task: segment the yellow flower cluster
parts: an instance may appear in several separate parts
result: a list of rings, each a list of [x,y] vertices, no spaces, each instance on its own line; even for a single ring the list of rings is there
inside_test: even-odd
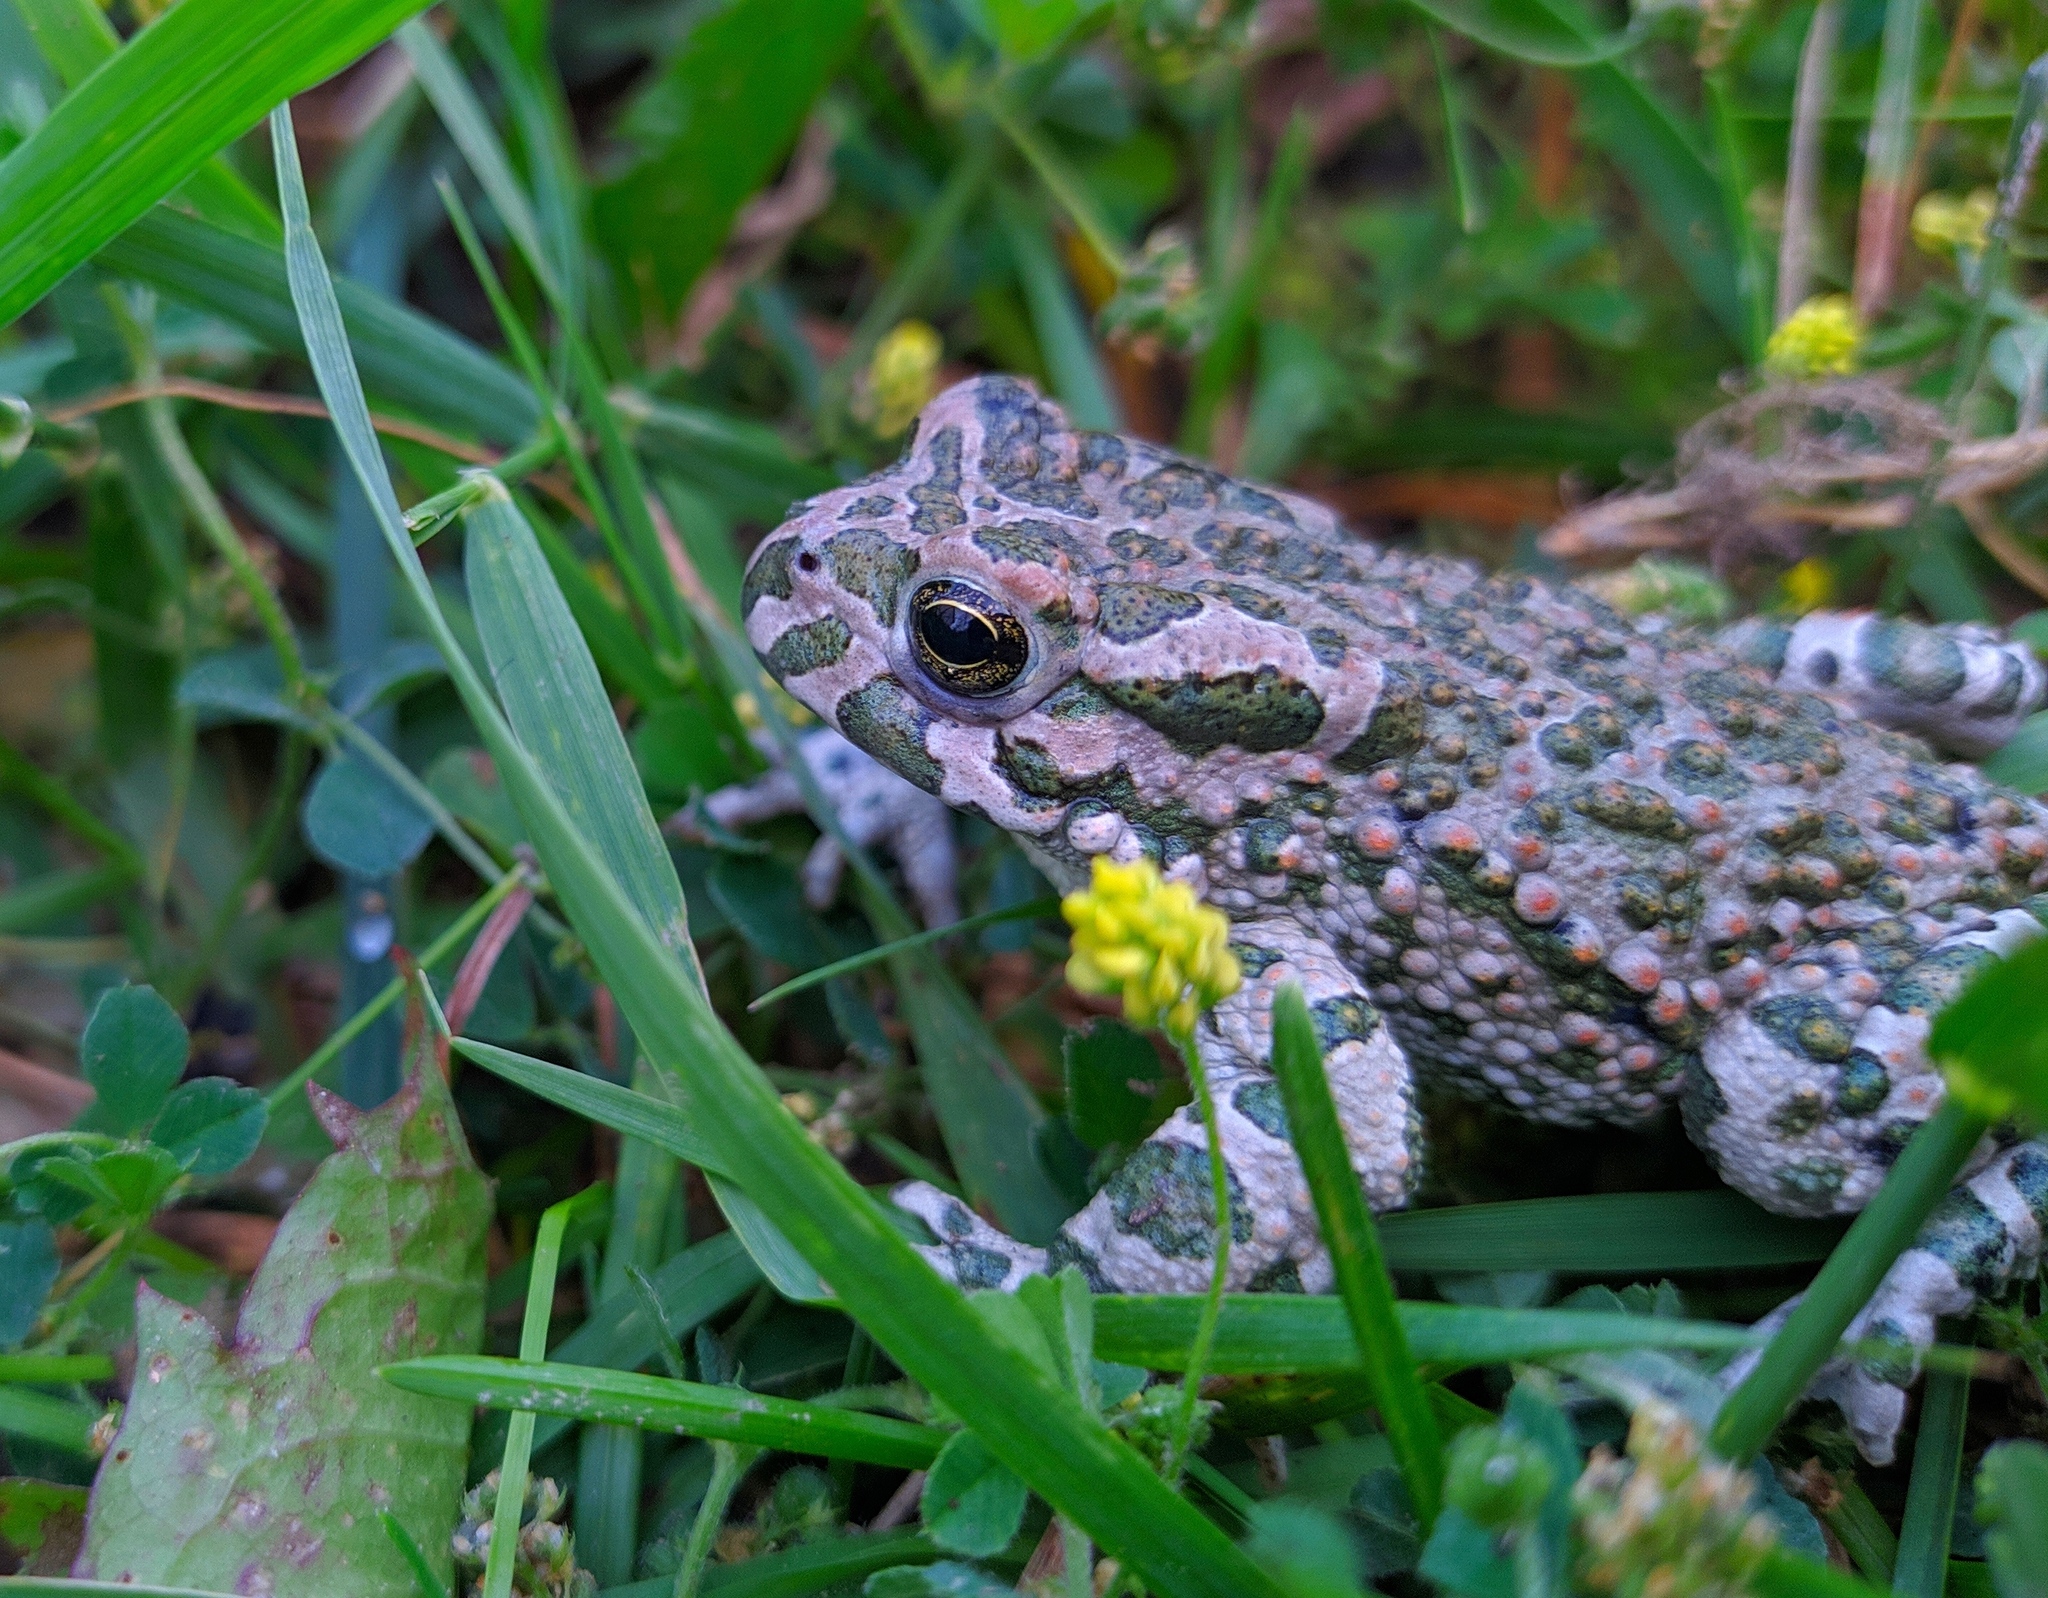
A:
[[[1946,256],[1960,249],[1981,254],[1988,244],[1990,226],[1996,211],[1996,195],[1991,189],[1981,188],[1963,197],[1933,192],[1922,197],[1915,206],[1911,218],[1911,233],[1918,248],[1931,255]]]
[[[892,437],[906,429],[933,395],[943,347],[939,333],[924,321],[912,319],[897,324],[877,345],[864,376],[863,417],[880,437]]]
[[[1777,372],[1800,379],[1854,373],[1864,328],[1847,295],[1826,295],[1808,299],[1770,336],[1765,353],[1766,366]]]
[[[1138,1026],[1160,1025],[1182,1043],[1191,1038],[1197,1017],[1241,986],[1241,970],[1228,945],[1228,921],[1217,911],[1203,904],[1185,883],[1167,882],[1149,858],[1121,865],[1098,855],[1093,861],[1090,887],[1065,896],[1061,911],[1074,932],[1066,979],[1079,991],[1122,997],[1126,1019]]]
[[[1754,1482],[1744,1471],[1705,1452],[1692,1425],[1675,1409],[1654,1401],[1639,1406],[1632,1420],[1625,1461],[1597,1448],[1572,1494],[1584,1543],[1580,1574],[1589,1591],[1618,1598],[1747,1598],[1776,1537],[1767,1515],[1751,1510]]]

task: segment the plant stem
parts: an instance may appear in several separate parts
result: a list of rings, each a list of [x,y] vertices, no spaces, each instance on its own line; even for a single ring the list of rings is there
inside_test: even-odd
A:
[[[338,1026],[320,1046],[266,1095],[266,1104],[272,1113],[336,1057],[347,1045],[405,993],[405,979],[396,976],[366,1004]],[[502,875],[421,953],[417,964],[423,972],[438,964],[469,937],[501,900],[530,878],[523,866],[516,866]]]
[[[1888,0],[1859,214],[1853,292],[1857,312],[1867,323],[1883,310],[1891,296],[1910,198],[1906,188],[1911,155],[1913,101],[1916,83],[1920,21],[1925,0]]]
[[[763,1450],[722,1440],[710,1443],[713,1453],[713,1473],[695,1517],[675,1573],[673,1598],[695,1598],[718,1528],[722,1524],[732,1496],[748,1468]]]
[[[1181,1402],[1161,1471],[1169,1485],[1177,1485],[1190,1444],[1202,1378],[1215,1338],[1226,1284],[1231,1247],[1232,1216],[1229,1195],[1229,1179],[1209,1079],[1191,1034],[1176,1037],[1203,1120],[1210,1171],[1215,1232],[1212,1272],[1184,1376]]]
[[[527,1487],[530,1453],[536,1418],[532,1411],[515,1412],[509,1423],[482,1590],[484,1598],[510,1598]],[[561,1247],[568,1223],[579,1210],[609,1197],[608,1183],[597,1183],[545,1210],[537,1229],[519,1348],[520,1361],[544,1362]]]
[[[1968,1374],[1933,1370],[1927,1375],[1905,1510],[1893,1569],[1892,1590],[1904,1598],[1941,1598],[1945,1588],[1969,1391]]]
[[[1049,196],[1118,280],[1124,279],[1131,267],[1128,253],[1118,241],[1079,178],[1045,140],[1035,126],[1000,89],[989,96],[987,109],[993,122],[1029,164]]]
[[[1958,1103],[1952,1094],[1910,1140],[1878,1193],[1856,1219],[1744,1382],[1723,1402],[1714,1425],[1710,1446],[1724,1458],[1744,1463],[1756,1455],[1812,1377],[1833,1354],[1842,1335],[1943,1196],[1990,1123]]]

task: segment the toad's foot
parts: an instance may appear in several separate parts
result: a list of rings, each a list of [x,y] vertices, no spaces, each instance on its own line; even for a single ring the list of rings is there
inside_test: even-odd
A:
[[[1891,1462],[1905,1411],[1907,1388],[1917,1375],[1923,1351],[1934,1343],[1938,1318],[1962,1315],[2015,1279],[2032,1276],[2038,1267],[2044,1226],[2048,1224],[2048,1145],[2032,1140],[2006,1150],[1939,1204],[1914,1243],[1894,1264],[1867,1305],[1851,1322],[1844,1340],[1884,1345],[1830,1361],[1809,1388],[1809,1396],[1833,1401],[1841,1409],[1864,1456],[1879,1466]],[[1729,1365],[1723,1380],[1731,1388],[1745,1378],[1761,1356],[1758,1350]],[[1793,1299],[1759,1323],[1758,1330],[1775,1333],[1799,1300]]]
[[[1044,1273],[1047,1251],[1017,1242],[986,1222],[962,1201],[923,1181],[901,1184],[891,1194],[894,1204],[923,1221],[939,1241],[919,1250],[941,1274],[964,1289],[1014,1289],[1027,1276]]]
[[[860,848],[885,844],[897,862],[926,927],[945,927],[960,919],[957,886],[957,860],[948,808],[940,800],[912,785],[826,726],[803,733],[797,748],[809,774],[828,797],[846,834]],[[730,785],[704,798],[704,813],[719,826],[729,829],[805,810],[803,792],[792,772],[777,769],[751,783]],[[826,909],[836,897],[847,862],[836,841],[829,835],[819,837],[800,871],[806,901],[815,909]]]

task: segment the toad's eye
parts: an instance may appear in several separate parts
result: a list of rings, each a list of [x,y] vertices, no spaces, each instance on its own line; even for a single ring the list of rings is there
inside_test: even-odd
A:
[[[1004,606],[980,590],[958,581],[932,581],[919,588],[910,601],[909,628],[919,666],[937,685],[964,696],[983,697],[1000,693],[1015,683],[1025,670],[1030,654],[1029,636],[1021,622]]]

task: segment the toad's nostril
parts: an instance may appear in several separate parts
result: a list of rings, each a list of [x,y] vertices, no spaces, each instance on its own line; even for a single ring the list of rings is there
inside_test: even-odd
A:
[[[814,573],[818,569],[819,563],[818,557],[810,551],[804,551],[798,555],[796,563],[799,569],[806,574]]]

